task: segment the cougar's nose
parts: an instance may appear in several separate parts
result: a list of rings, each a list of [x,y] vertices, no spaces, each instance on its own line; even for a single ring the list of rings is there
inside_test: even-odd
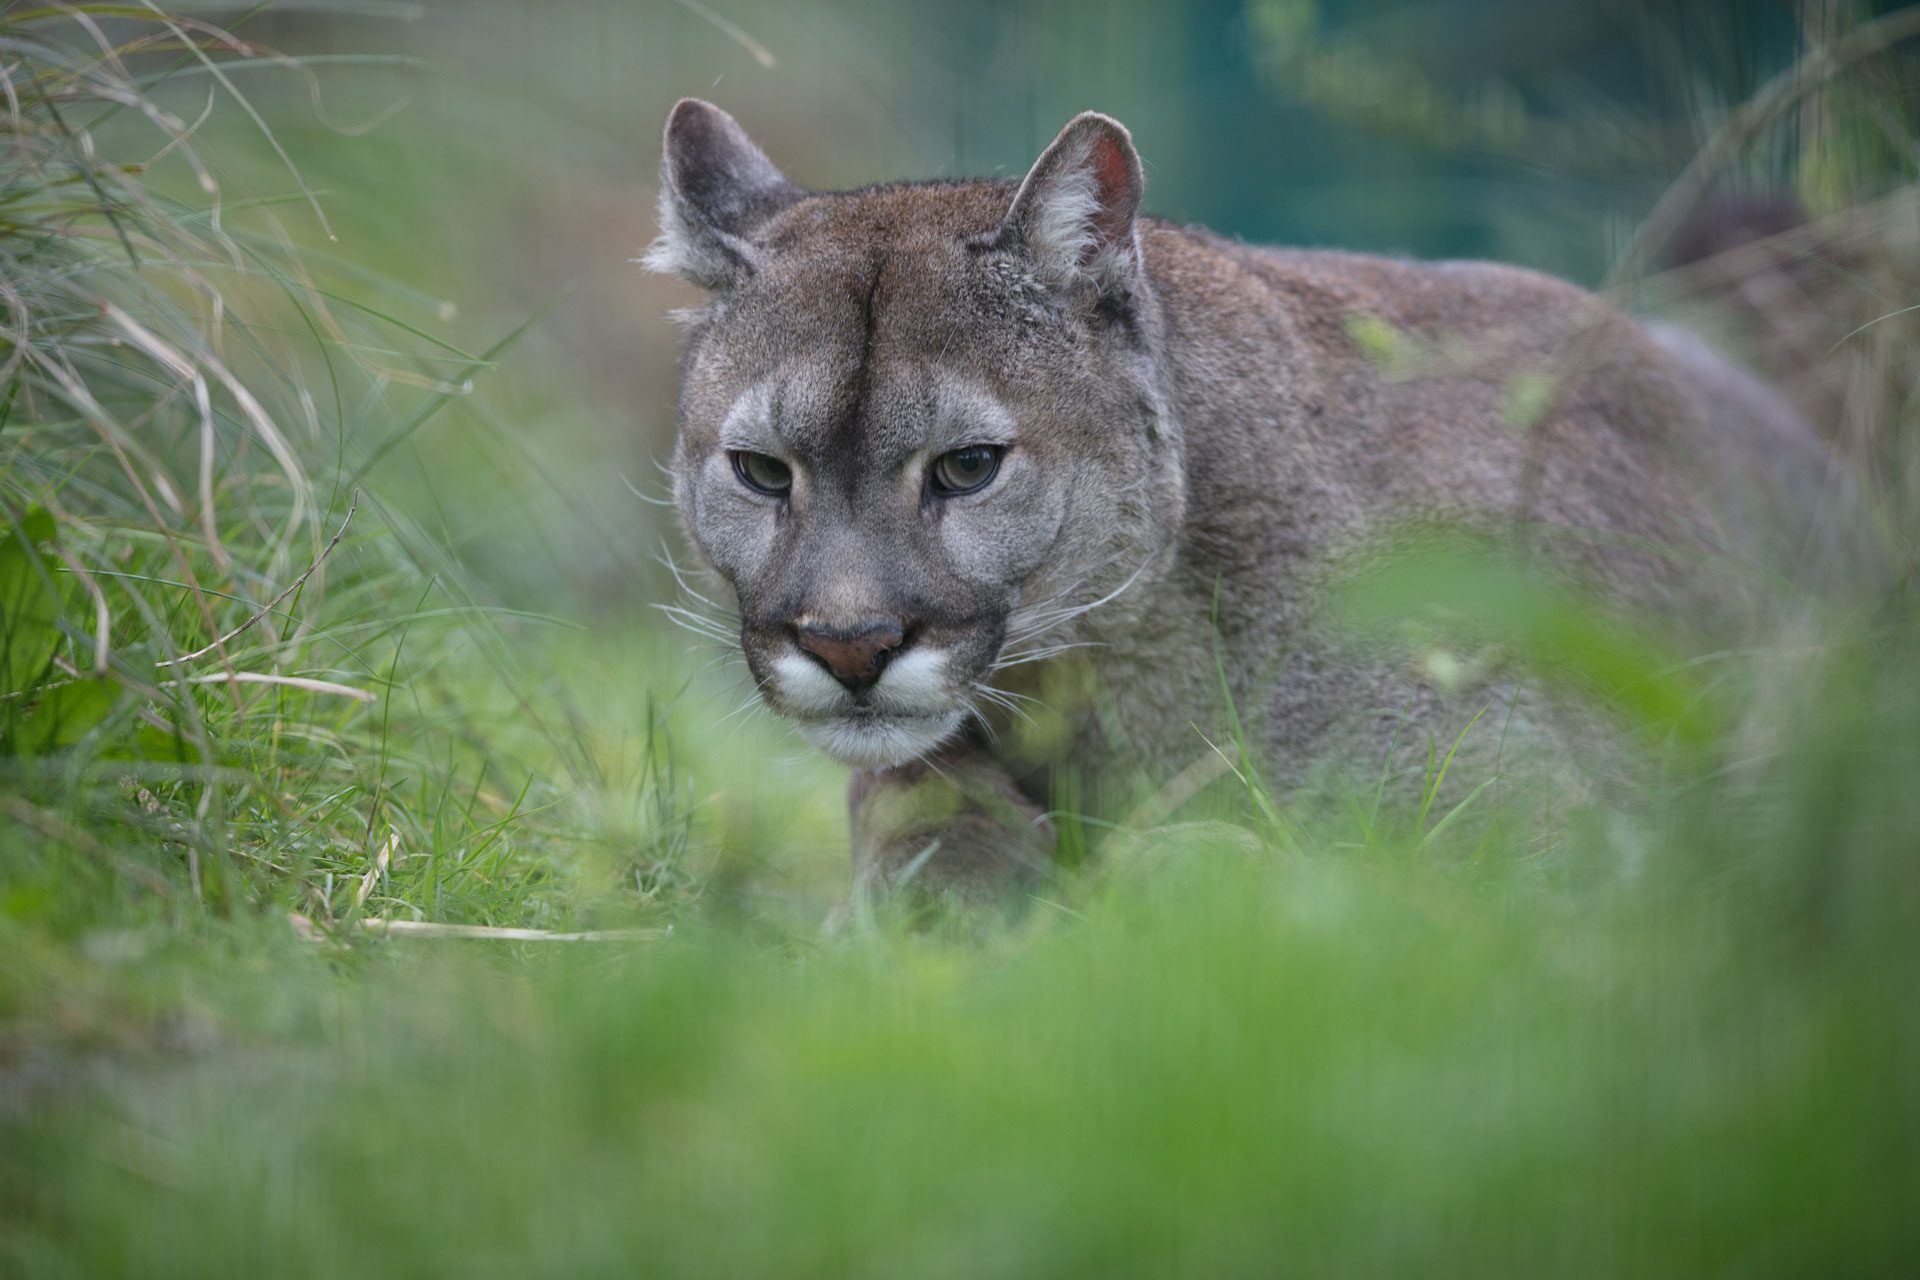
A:
[[[904,645],[904,632],[900,624],[891,620],[872,620],[848,629],[840,629],[809,625],[795,625],[795,632],[798,645],[822,665],[844,686],[858,695],[876,683],[889,657]]]

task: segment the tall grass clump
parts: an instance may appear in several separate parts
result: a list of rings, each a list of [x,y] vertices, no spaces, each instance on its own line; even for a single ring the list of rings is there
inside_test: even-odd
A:
[[[381,495],[387,469],[424,424],[462,399],[493,362],[432,335],[445,307],[335,256],[325,194],[309,187],[241,86],[273,75],[319,97],[313,71],[222,26],[125,5],[13,6],[0,20],[0,685],[0,927],[25,944],[96,928],[292,910],[325,922],[362,913],[527,924],[572,914],[583,899],[560,891],[599,826],[587,810],[556,809],[592,766],[578,736],[555,726],[559,689],[534,700],[503,611],[481,599],[452,552]],[[674,803],[649,726],[627,798],[640,827],[592,873],[596,883],[678,891]],[[272,158],[279,186],[251,194],[259,154]]]

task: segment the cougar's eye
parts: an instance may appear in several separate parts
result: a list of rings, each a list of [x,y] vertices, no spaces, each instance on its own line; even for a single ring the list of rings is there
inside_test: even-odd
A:
[[[731,452],[732,465],[738,478],[749,488],[770,496],[784,496],[791,490],[792,472],[787,464],[769,455],[741,450]]]
[[[976,445],[953,450],[936,459],[930,471],[931,488],[937,495],[949,497],[973,492],[983,488],[994,479],[1005,449],[998,446]]]

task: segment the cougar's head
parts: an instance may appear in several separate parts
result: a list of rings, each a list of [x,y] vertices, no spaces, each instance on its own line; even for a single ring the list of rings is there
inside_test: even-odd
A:
[[[1177,442],[1163,411],[1154,362],[1158,324],[1135,227],[1143,175],[1127,131],[1095,113],[1073,119],[1018,187],[986,182],[886,186],[848,193],[812,193],[789,182],[724,111],[689,99],[676,105],[664,131],[660,236],[648,265],[681,274],[711,295],[692,319],[682,367],[674,487],[685,528],[737,601],[742,649],[765,701],[834,757],[863,768],[906,763],[955,736],[996,670],[1065,641],[1080,609],[1113,594],[1162,550],[1179,501]]]

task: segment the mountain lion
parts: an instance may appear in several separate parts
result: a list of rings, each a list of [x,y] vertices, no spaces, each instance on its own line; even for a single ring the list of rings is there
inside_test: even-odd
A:
[[[1141,215],[1143,167],[1125,128],[1095,112],[1073,118],[1018,185],[992,181],[896,183],[843,193],[810,192],[787,179],[723,110],[685,99],[665,126],[659,236],[646,261],[704,288],[711,299],[688,317],[673,473],[678,511],[724,599],[761,698],[823,750],[856,769],[851,796],[856,881],[996,894],[1049,866],[1055,806],[1124,822],[1163,818],[1210,777],[1251,765],[1286,783],[1329,756],[1381,760],[1394,741],[1432,733],[1444,748],[1481,706],[1541,759],[1579,760],[1588,740],[1548,697],[1533,697],[1499,663],[1449,682],[1402,650],[1367,646],[1326,623],[1326,583],[1354,552],[1418,520],[1543,533],[1556,573],[1635,617],[1701,619],[1727,606],[1725,573],[1703,571],[1708,556],[1756,556],[1768,533],[1788,553],[1799,546],[1829,468],[1823,449],[1775,395],[1683,333],[1644,327],[1578,287],[1513,267],[1259,248]]]

